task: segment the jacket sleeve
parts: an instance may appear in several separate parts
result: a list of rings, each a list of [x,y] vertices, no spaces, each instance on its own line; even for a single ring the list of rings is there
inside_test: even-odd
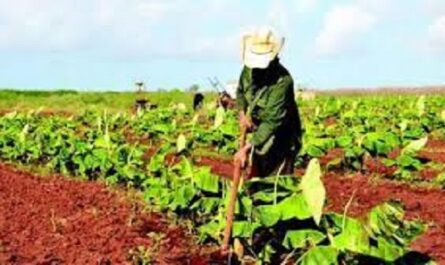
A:
[[[286,114],[288,110],[287,102],[294,99],[287,98],[292,96],[293,82],[291,76],[283,77],[275,86],[271,87],[271,91],[261,118],[261,122],[257,129],[253,134],[251,142],[253,146],[257,147],[261,147],[277,130],[284,121]]]
[[[248,105],[247,101],[245,97],[246,88],[246,84],[248,84],[248,79],[247,81],[248,75],[247,70],[248,69],[244,68],[241,73],[237,89],[236,94],[236,101],[237,109],[240,111],[244,111],[244,113],[247,109]]]

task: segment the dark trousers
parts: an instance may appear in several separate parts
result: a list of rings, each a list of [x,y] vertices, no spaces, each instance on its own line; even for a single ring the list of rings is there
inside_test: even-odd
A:
[[[287,149],[278,148],[274,148],[267,153],[263,155],[255,154],[254,152],[252,159],[252,167],[250,172],[249,177],[265,177],[279,175],[290,175],[294,174],[294,167],[296,156],[299,150],[289,150],[289,146]]]

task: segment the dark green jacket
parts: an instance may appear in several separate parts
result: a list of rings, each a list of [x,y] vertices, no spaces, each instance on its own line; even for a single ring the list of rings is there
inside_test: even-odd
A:
[[[250,116],[257,128],[253,133],[251,141],[256,150],[264,150],[261,152],[268,152],[271,146],[273,146],[283,149],[299,148],[301,141],[301,126],[300,119],[294,93],[293,80],[288,71],[275,59],[267,69],[251,69],[244,67],[241,74],[237,91],[237,106],[240,111],[243,111]]]

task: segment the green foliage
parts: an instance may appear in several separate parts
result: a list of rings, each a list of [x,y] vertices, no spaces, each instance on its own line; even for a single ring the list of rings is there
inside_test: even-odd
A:
[[[321,218],[323,209],[325,202],[326,196],[326,192],[323,184],[321,180],[321,170],[319,162],[316,158],[310,161],[310,162],[305,174],[302,179],[301,185],[302,192],[305,199],[311,212],[313,218],[316,224],[319,225]]]
[[[428,137],[425,137],[420,139],[411,141],[408,145],[403,148],[402,152],[403,154],[408,153],[413,153],[421,150],[426,144],[428,140]]]
[[[436,97],[412,98],[387,98],[383,104],[381,98],[336,98],[330,97],[300,104],[305,129],[304,144],[299,157],[301,165],[308,165],[304,177],[300,179],[293,176],[273,176],[261,179],[254,178],[244,183],[237,200],[233,237],[241,239],[246,248],[261,262],[275,264],[284,254],[299,264],[341,264],[360,261],[360,257],[372,257],[389,264],[403,257],[408,251],[410,242],[426,229],[418,221],[404,222],[402,205],[391,202],[375,207],[365,220],[323,212],[326,196],[322,180],[322,167],[317,159],[337,148],[344,150],[344,156],[335,157],[326,167],[334,166],[349,170],[362,170],[365,155],[381,159],[389,166],[397,167],[396,178],[410,181],[425,164],[416,153],[423,149],[430,134],[444,135],[445,121],[441,115],[444,100]],[[220,155],[232,155],[237,149],[238,124],[236,112],[208,107],[197,113],[182,107],[161,108],[135,115],[93,110],[71,116],[44,115],[38,111],[9,113],[0,117],[0,156],[1,160],[46,167],[50,171],[92,180],[101,179],[111,184],[117,183],[142,189],[146,201],[161,211],[175,212],[178,217],[191,220],[201,242],[221,242],[225,223],[225,208],[227,201],[229,184],[211,173],[210,168],[194,166],[193,159],[201,148]],[[77,98],[86,96],[85,100],[98,106],[109,99],[103,95],[87,99],[89,95],[69,93],[60,96]],[[390,153],[395,149],[404,150],[396,157],[391,157]],[[442,176],[436,181],[440,184],[444,182]],[[35,95],[45,101],[45,95]],[[174,95],[184,92],[174,91]]]
[[[187,142],[186,137],[182,134],[180,134],[177,139],[177,153],[180,153],[185,150],[187,146],[186,147]]]
[[[247,182],[239,195],[238,201],[237,220],[234,225],[233,232],[233,237],[242,238],[246,248],[256,252],[256,256],[264,263],[273,263],[285,251],[294,260],[299,260],[299,264],[342,264],[341,261],[349,261],[366,257],[378,259],[384,262],[392,262],[403,257],[408,251],[409,243],[425,230],[425,226],[415,221],[408,222],[403,220],[403,210],[399,204],[392,202],[378,206],[370,212],[367,221],[339,215],[321,213],[318,226],[313,217],[313,209],[306,201],[303,190],[307,188],[303,179],[300,183],[294,176],[281,176],[261,179],[254,179]],[[208,215],[201,229],[201,240],[211,239],[220,241],[225,221],[220,209],[214,208],[214,215]],[[319,167],[315,160],[307,169],[306,176],[319,176]],[[251,245],[255,238],[262,238],[262,243]],[[312,187],[322,185],[318,183]],[[324,207],[324,198],[322,203]]]
[[[216,114],[214,122],[214,128],[218,128],[222,125],[224,121],[225,111],[223,107],[222,106],[217,108]]]
[[[292,230],[287,232],[282,245],[288,249],[302,249],[318,245],[320,243],[326,238],[326,235],[319,231],[315,230],[296,230],[292,231]]]
[[[321,265],[332,265],[339,264],[337,260],[338,258],[338,250],[332,247],[321,246],[319,247],[315,247],[311,249],[305,254],[301,260],[301,264],[304,265],[320,264]]]

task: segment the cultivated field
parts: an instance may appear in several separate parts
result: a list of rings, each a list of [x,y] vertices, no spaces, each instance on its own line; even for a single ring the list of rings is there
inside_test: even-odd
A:
[[[27,92],[0,91],[0,264],[234,264],[241,261],[247,264],[377,264],[435,264],[445,264],[445,219],[443,215],[445,194],[445,96],[408,94],[324,95],[298,103],[304,128],[303,147],[297,159],[295,176],[271,176],[267,178],[245,180],[239,192],[233,231],[234,253],[230,260],[217,254],[225,224],[225,208],[233,170],[231,159],[236,150],[239,132],[236,111],[215,108],[214,95],[208,95],[203,108],[195,113],[192,109],[192,95],[181,91],[152,93],[145,96],[159,108],[137,113],[132,109],[136,95],[129,93]]]

